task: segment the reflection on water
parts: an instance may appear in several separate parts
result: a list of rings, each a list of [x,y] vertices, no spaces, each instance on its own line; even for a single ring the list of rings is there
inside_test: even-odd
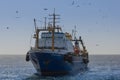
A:
[[[54,77],[49,77],[41,76],[36,73],[37,74],[34,74],[25,79],[22,80],[54,80]]]
[[[88,66],[88,70],[79,72],[80,73],[75,73],[64,76],[54,77],[47,76],[49,77],[41,76],[37,75],[39,74],[35,74],[36,72],[32,64],[30,63],[32,62],[26,62],[25,60],[25,56],[0,56],[0,80],[120,80],[120,75],[119,77],[120,73],[120,55],[112,55],[106,56],[108,55],[104,56],[103,55],[99,56],[101,55],[98,55],[94,56],[90,56],[90,62]]]
[[[40,75],[36,73],[30,76],[25,79],[22,80],[75,80],[76,76],[76,75],[80,74],[78,75],[83,75],[87,72],[86,71],[82,71],[78,73],[70,74],[62,76],[40,76]]]

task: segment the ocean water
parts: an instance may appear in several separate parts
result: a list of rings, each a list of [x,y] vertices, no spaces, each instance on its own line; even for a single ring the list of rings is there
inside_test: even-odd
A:
[[[69,75],[56,77],[52,77],[48,76],[50,77],[38,76],[36,73],[36,71],[33,66],[31,62],[26,62],[25,59],[25,55],[1,55],[0,58],[0,80],[120,80],[120,55],[90,55],[90,62],[88,66],[88,69],[84,71],[82,71],[74,75]]]

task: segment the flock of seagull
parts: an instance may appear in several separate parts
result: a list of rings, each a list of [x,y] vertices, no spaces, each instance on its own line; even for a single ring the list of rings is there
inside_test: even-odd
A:
[[[73,0],[72,5],[75,5],[75,1],[74,2]],[[75,6],[78,7],[80,7],[80,5]]]
[[[77,8],[81,6],[80,5],[75,3],[78,3],[76,1],[72,1],[71,5],[73,6],[74,4]],[[17,15],[19,15],[19,11],[17,9],[16,12],[15,12],[17,16],[15,17],[17,18],[21,18]],[[49,10],[46,8],[44,8],[44,10]],[[9,29],[9,27],[6,27],[6,29]]]

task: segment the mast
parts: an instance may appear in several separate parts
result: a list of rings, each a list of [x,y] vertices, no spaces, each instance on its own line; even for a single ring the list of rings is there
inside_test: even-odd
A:
[[[35,48],[38,48],[39,38],[39,32],[36,25],[36,19],[34,19],[35,32],[34,38],[35,36],[36,40]]]
[[[84,53],[88,52],[87,51],[85,46],[81,38],[81,35],[79,38],[79,42],[80,41],[83,48]]]
[[[52,33],[52,51],[54,51],[54,39],[55,39],[54,35],[56,27],[56,19],[59,19],[55,17],[60,15],[56,15],[55,13],[55,9],[54,8],[54,13],[51,15],[48,16],[53,16],[52,20],[53,18],[53,22]]]
[[[55,11],[54,9],[53,18],[53,24],[52,37],[52,51],[54,51],[54,38],[55,26]]]
[[[46,20],[47,18],[45,16],[45,28],[41,29],[39,29],[36,25],[36,19],[34,19],[35,32],[34,37],[36,39],[35,48],[38,49],[39,47],[39,32],[42,31],[51,31],[52,33],[52,48],[51,48],[53,52],[54,50],[54,42],[55,36],[54,38],[55,29],[59,30],[60,29],[62,31],[60,27],[58,27],[60,26],[56,27],[56,19],[60,19],[55,17],[60,15],[56,15],[55,13],[55,9],[54,8],[54,13],[52,15],[48,15],[53,17],[50,19],[53,19],[52,24],[53,24],[52,27],[47,28],[46,25]]]
[[[54,38],[55,26],[55,16],[56,18],[55,14],[55,10],[54,8],[53,19],[53,24],[52,37],[52,51],[54,51]]]
[[[47,17],[43,17],[45,18],[45,23],[44,21],[45,25],[45,30],[46,28],[46,21]]]
[[[74,40],[76,40],[76,31],[77,33],[76,29],[76,25],[75,25],[73,30],[72,31],[72,35]]]

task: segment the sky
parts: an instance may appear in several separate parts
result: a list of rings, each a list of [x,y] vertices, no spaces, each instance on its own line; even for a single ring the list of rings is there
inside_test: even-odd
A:
[[[53,13],[55,7],[56,14],[60,14],[60,23],[58,23],[63,29],[64,32],[69,32],[71,33],[74,28],[74,26],[76,26],[77,34],[77,36],[82,36],[82,38],[90,55],[94,54],[97,55],[102,54],[106,54],[110,55],[115,54],[120,54],[120,5],[120,0],[0,0],[0,54],[3,55],[8,55],[12,54],[19,55],[25,55],[30,48],[31,44],[31,38],[34,32],[34,26],[33,19],[36,18],[37,22],[37,26],[44,26],[44,17],[50,18],[49,17],[48,15]],[[48,10],[43,10],[46,8]],[[48,18],[47,21],[49,21]]]

